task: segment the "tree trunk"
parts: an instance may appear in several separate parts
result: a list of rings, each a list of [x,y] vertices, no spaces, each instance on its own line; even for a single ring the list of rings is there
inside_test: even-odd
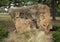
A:
[[[39,3],[40,3],[43,1],[41,0],[36,1]]]
[[[56,0],[51,0],[51,4],[52,10],[52,19],[55,20],[56,20],[55,15],[56,17]]]

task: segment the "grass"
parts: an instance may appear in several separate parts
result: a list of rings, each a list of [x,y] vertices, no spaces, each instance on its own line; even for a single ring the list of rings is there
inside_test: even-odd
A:
[[[8,14],[0,14],[0,21],[10,21],[11,19],[10,15]]]
[[[0,14],[0,42],[2,42],[4,38],[8,37],[9,30],[13,28],[13,24],[11,20],[11,17],[7,14]]]
[[[54,27],[53,25],[53,31],[54,29],[53,34],[54,42],[60,42],[60,26],[55,25]]]
[[[6,24],[5,24],[1,22],[0,25],[0,42],[2,42],[2,39],[8,36],[8,32]]]
[[[54,42],[60,42],[60,32],[58,31],[54,31],[53,34]]]

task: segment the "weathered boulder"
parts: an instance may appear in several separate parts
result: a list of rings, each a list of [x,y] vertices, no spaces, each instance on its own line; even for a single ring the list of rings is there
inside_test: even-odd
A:
[[[52,26],[51,26],[50,13],[49,7],[46,5],[42,5],[38,4],[40,5],[27,6],[23,7],[25,6],[21,7],[16,7],[9,10],[11,11],[9,11],[11,16],[16,28],[17,32],[23,33],[24,32],[28,31],[32,29],[41,29],[39,30],[46,32],[47,34],[50,30]]]
[[[16,28],[16,31],[19,33],[13,33],[15,32],[10,33],[9,38],[8,36],[9,39],[5,42],[53,42],[52,37],[52,33],[51,35],[50,29],[52,29],[51,21],[50,16],[50,10],[48,6],[47,5],[43,5],[39,4],[37,5],[27,6],[19,7],[15,7],[10,9],[9,13],[11,16]]]

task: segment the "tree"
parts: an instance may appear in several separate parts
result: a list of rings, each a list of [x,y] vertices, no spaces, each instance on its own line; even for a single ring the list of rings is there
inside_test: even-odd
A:
[[[8,0],[0,0],[0,7],[3,6],[7,6],[8,5],[10,1]]]
[[[51,2],[52,14],[53,20],[56,20],[55,15],[56,17],[57,9],[57,8],[60,3],[60,1],[58,0],[51,0]]]
[[[51,2],[52,12],[53,20],[56,20],[55,15],[56,17],[56,4],[57,6],[56,0],[51,0]]]

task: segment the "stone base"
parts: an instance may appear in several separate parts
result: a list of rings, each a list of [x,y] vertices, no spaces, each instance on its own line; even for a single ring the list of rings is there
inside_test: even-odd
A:
[[[45,34],[45,32],[37,30],[33,30],[26,32],[22,34],[19,34],[14,32],[10,33],[8,38],[7,38],[6,42],[53,42],[52,39],[52,35],[50,34]],[[5,42],[5,41],[4,40],[4,42]]]

